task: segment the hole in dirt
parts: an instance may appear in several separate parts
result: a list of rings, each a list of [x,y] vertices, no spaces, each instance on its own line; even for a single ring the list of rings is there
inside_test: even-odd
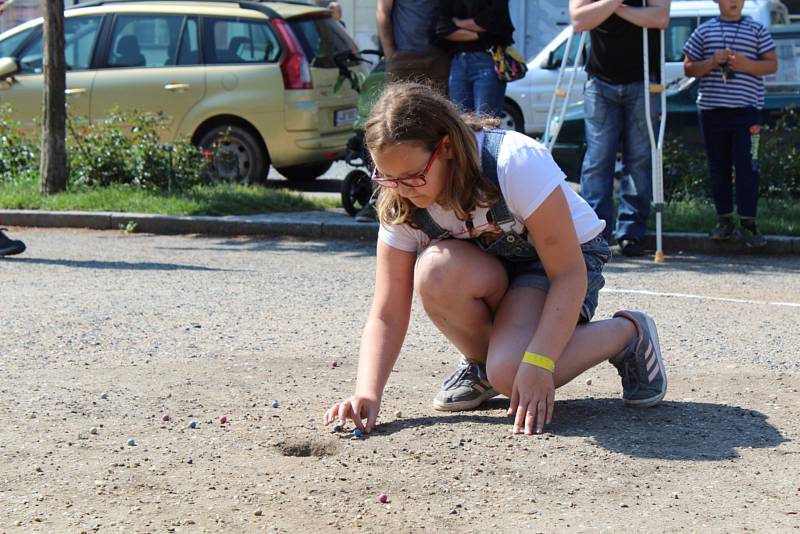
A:
[[[312,440],[298,440],[278,444],[277,447],[284,456],[297,457],[321,457],[334,455],[337,451],[335,444],[329,442]]]

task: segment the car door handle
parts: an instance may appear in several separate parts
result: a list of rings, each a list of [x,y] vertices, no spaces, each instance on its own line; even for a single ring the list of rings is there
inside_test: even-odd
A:
[[[69,88],[65,90],[65,95],[70,96],[79,96],[88,92],[86,88]]]
[[[182,83],[171,83],[173,84],[168,84],[164,86],[164,89],[170,91],[180,91],[187,90],[190,88],[190,84]]]

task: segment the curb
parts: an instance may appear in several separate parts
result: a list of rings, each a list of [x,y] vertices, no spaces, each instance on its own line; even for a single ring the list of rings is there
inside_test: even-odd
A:
[[[33,210],[0,210],[0,222],[10,226],[61,228],[82,228],[102,230],[117,230],[131,222],[135,223],[135,232],[165,235],[192,234],[219,235],[223,236],[252,235],[278,237],[320,238],[374,240],[378,233],[378,223],[360,223],[340,211],[319,211],[240,216],[177,216],[115,212],[47,211]],[[688,252],[716,255],[737,255],[754,252],[735,242],[713,242],[703,233],[663,233],[663,246],[666,254]],[[800,237],[786,236],[767,236],[768,246],[758,255],[800,255]],[[644,241],[645,248],[655,250],[655,234],[648,234]]]

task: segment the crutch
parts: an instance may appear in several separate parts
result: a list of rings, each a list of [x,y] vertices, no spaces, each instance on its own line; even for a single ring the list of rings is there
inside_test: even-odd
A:
[[[567,89],[565,91],[561,86],[564,75],[564,71],[567,66],[570,57],[571,47],[575,31],[571,29],[566,44],[564,55],[562,59],[554,90],[552,95],[547,117],[543,139],[543,142],[550,152],[552,151],[563,123],[563,118],[568,107],[578,68],[581,63],[586,37],[586,32],[581,32],[577,52],[570,77]],[[555,116],[557,98],[563,98],[560,114]]]
[[[653,201],[656,218],[656,244],[655,263],[664,263],[665,259],[663,251],[662,232],[662,217],[664,201],[663,182],[663,145],[667,112],[665,82],[665,30],[659,30],[660,46],[659,68],[660,78],[660,84],[651,83],[649,77],[649,50],[648,29],[643,27],[643,48],[644,52],[643,65],[645,115],[651,150],[652,185],[653,193]],[[650,96],[653,92],[659,94],[661,103],[661,112],[658,137],[654,136],[652,121],[650,112],[651,108]],[[647,5],[647,0],[643,0],[643,6]]]

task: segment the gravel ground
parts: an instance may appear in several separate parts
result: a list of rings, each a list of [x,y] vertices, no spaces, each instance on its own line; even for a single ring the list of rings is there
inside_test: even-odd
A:
[[[12,229],[11,234],[27,241],[28,253],[0,261],[0,360],[3,377],[0,390],[0,532],[418,532],[744,532],[798,532],[800,528],[800,275],[800,258],[671,257],[662,267],[645,260],[615,259],[610,265],[597,317],[608,317],[618,308],[647,309],[658,322],[670,383],[666,401],[656,408],[638,411],[621,406],[619,380],[611,365],[597,367],[558,391],[554,422],[542,436],[512,436],[503,397],[474,412],[446,415],[432,410],[431,398],[455,363],[454,351],[416,306],[409,337],[386,392],[380,425],[368,439],[355,440],[320,425],[325,407],[352,392],[358,342],[371,297],[374,243],[172,237],[87,231]]]

